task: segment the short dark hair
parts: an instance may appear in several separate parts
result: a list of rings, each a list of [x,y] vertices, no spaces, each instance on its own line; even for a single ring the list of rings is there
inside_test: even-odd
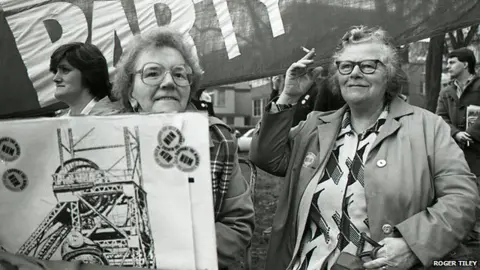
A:
[[[476,59],[474,54],[473,51],[467,48],[466,49],[465,47],[454,50],[448,54],[448,58],[456,58],[461,62],[467,62],[468,64],[468,70],[470,74],[475,74]]]
[[[109,78],[108,67],[107,62],[101,51],[94,45],[78,42],[73,42],[62,45],[55,50],[52,55],[50,61],[50,71],[56,74],[59,63],[64,59],[76,69],[80,70],[82,77],[82,83],[88,90],[91,95],[97,99],[101,99],[106,96],[110,96],[112,85]]]

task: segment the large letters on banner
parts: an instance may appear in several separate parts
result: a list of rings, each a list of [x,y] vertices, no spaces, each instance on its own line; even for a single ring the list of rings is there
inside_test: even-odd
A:
[[[158,0],[154,1],[136,0],[135,5],[137,13],[139,27],[142,33],[150,30],[158,25],[155,14],[155,4],[164,4],[170,9],[171,17],[170,21],[168,25],[184,34],[186,40],[192,47],[193,53],[197,54],[197,50],[193,39],[189,33],[193,26],[196,18],[195,9],[192,0],[185,0],[181,1],[173,0]]]
[[[112,76],[115,63],[134,33],[147,31],[159,25],[170,25],[184,33],[194,52],[198,52],[205,71],[202,87],[225,84],[254,79],[281,73],[293,62],[303,55],[299,47],[317,48],[317,63],[326,63],[338,40],[348,27],[360,24],[372,26],[379,25],[389,32],[399,44],[410,42],[476,23],[480,21],[480,1],[461,0],[424,1],[398,0],[386,5],[384,1],[366,0],[346,0],[342,1],[322,0],[160,0],[0,0],[0,12],[5,28],[9,27],[12,34],[4,35],[12,46],[3,46],[2,55],[14,55],[17,62],[22,61],[37,93],[40,106],[44,107],[57,101],[53,98],[54,87],[48,69],[49,58],[53,50],[61,44],[74,41],[91,42],[99,47],[106,56]],[[7,105],[17,93],[35,93],[31,91],[15,91],[22,86],[6,82],[7,86],[0,90],[9,95],[0,96],[0,108],[13,108]],[[19,70],[3,68],[0,72],[7,77],[19,76]],[[18,53],[9,54],[9,48],[17,45]],[[19,106],[19,110],[26,108]]]
[[[223,37],[225,42],[225,45],[229,59],[235,58],[240,55],[240,51],[238,45],[231,18],[230,14],[226,0],[213,0],[214,5]]]
[[[85,42],[88,36],[88,26],[85,13],[77,5],[63,2],[47,3],[38,7],[34,7],[7,17],[8,22],[16,40],[18,48],[38,95],[40,105],[45,106],[55,102],[53,95],[54,91],[54,86],[52,82],[52,77],[49,73],[48,65],[51,54],[57,47],[63,44],[76,41]],[[110,75],[114,75],[114,66],[118,58],[116,45],[120,46],[121,52],[132,38],[133,33],[122,5],[122,1],[93,1],[91,40],[101,50],[108,62]],[[167,6],[171,15],[170,20],[167,24],[183,33],[187,42],[191,45],[193,53],[197,54],[195,43],[189,33],[195,22],[196,15],[193,0],[136,0],[134,4],[138,20],[138,25],[141,32],[145,32],[159,25],[155,15],[155,4],[162,4]],[[59,29],[47,29],[44,22],[48,20],[54,20]],[[59,36],[59,40],[50,40],[49,30],[54,32],[52,36]],[[115,42],[118,37],[119,44]]]
[[[92,19],[92,43],[98,47],[101,50],[105,57],[109,66],[109,73],[113,76],[114,68],[114,60],[115,42],[115,36],[117,36],[120,42],[120,45],[123,49],[133,37],[126,15],[120,2],[115,2],[107,1],[103,2],[99,1],[95,1]]]
[[[47,105],[54,102],[52,89],[53,85],[52,81],[52,77],[49,73],[48,65],[51,54],[55,48],[64,43],[76,41],[85,42],[88,35],[88,31],[87,22],[84,14],[78,6],[68,3],[50,3],[37,7],[6,17],[13,34],[16,40],[17,46],[28,71],[29,76],[37,92],[40,104]],[[60,39],[52,43],[46,27],[43,22],[50,19],[57,21],[61,28],[62,33]]]

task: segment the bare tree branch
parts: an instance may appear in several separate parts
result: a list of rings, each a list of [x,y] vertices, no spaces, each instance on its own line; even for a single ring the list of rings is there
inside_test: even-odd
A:
[[[471,42],[473,38],[477,32],[479,27],[479,24],[477,24],[472,26],[471,26],[467,35],[465,39],[465,46],[469,45]]]
[[[464,40],[463,29],[458,29],[456,30],[457,36],[457,45],[461,46],[459,47],[464,47]]]
[[[454,32],[448,32],[450,42],[453,49],[457,49],[458,47],[457,41],[453,33]]]

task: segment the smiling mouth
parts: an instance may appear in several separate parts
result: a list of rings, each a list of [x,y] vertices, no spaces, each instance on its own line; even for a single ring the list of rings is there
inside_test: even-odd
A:
[[[177,101],[180,101],[176,98],[172,97],[161,97],[154,99],[157,101],[164,101],[171,100],[179,102]]]

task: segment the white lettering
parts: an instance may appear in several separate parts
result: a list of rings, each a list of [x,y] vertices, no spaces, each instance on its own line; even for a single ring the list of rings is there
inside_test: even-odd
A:
[[[54,85],[52,81],[52,77],[48,69],[50,57],[54,50],[61,45],[70,42],[85,42],[88,36],[88,31],[87,22],[84,14],[78,6],[68,3],[55,2],[21,12],[10,16],[6,18],[12,32],[15,38],[17,46],[27,69],[30,78],[38,94],[39,101],[41,106],[48,105],[55,102],[53,95],[54,91]],[[52,42],[43,22],[47,20],[53,20],[57,22],[61,28],[60,38],[53,43]]]
[[[225,45],[229,59],[232,59],[240,55],[240,51],[238,45],[235,32],[233,26],[230,14],[226,0],[213,0],[213,2],[218,19],[222,35],[224,39]]]
[[[270,24],[272,29],[273,37],[276,37],[285,34],[284,26],[280,11],[278,2],[280,1],[278,0],[260,0],[267,8]]]
[[[120,45],[123,49],[133,37],[133,35],[123,8],[120,1],[95,1],[94,3],[92,19],[92,44],[96,45],[103,53],[109,65],[109,72],[112,77],[115,69],[114,66],[115,36],[116,34],[120,41]]]
[[[192,1],[164,0],[149,1],[141,0],[136,0],[135,4],[138,18],[140,31],[143,33],[152,29],[153,28],[158,26],[156,19],[154,5],[158,3],[162,3],[169,7],[171,15],[170,23],[167,25],[183,33],[186,41],[192,48],[192,52],[197,56],[197,50],[193,39],[189,33],[195,22],[196,17],[194,5]]]

